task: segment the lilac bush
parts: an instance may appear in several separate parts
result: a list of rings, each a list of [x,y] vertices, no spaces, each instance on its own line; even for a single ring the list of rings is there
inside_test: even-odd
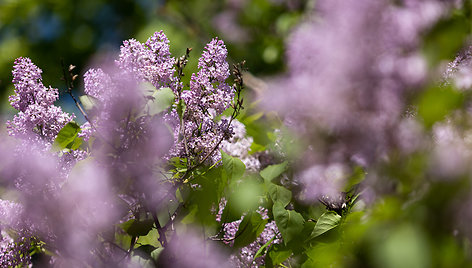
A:
[[[124,41],[115,60],[94,66],[79,77],[73,65],[63,67],[67,98],[71,98],[86,121],[81,125],[54,103],[59,99],[58,89],[43,86],[40,69],[28,58],[18,58],[13,65],[14,94],[8,100],[17,113],[7,124],[7,132],[0,144],[0,264],[6,267],[238,267],[465,267],[471,263],[470,246],[471,233],[467,224],[472,215],[468,209],[472,194],[470,187],[472,151],[470,110],[471,64],[467,27],[462,26],[468,4],[462,1],[360,1],[320,0],[287,39],[287,72],[278,76],[256,81],[240,64],[229,65],[227,46],[217,37],[208,42],[198,60],[197,71],[184,80],[192,48],[179,57],[170,54],[170,42],[163,31],[158,31],[143,43],[134,39]],[[264,87],[258,101],[242,104],[246,80]],[[84,95],[76,97],[76,83],[82,79]]]

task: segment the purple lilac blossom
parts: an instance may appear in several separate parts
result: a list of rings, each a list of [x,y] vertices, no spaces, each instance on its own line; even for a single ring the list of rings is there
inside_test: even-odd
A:
[[[198,63],[199,73],[191,75],[190,90],[184,90],[181,94],[186,106],[183,122],[185,127],[181,127],[179,118],[175,108],[165,115],[166,122],[173,129],[174,139],[174,145],[170,150],[167,157],[186,157],[186,151],[182,134],[185,136],[190,156],[201,160],[215,148],[221,138],[231,132],[226,119],[216,123],[216,117],[228,108],[234,96],[234,89],[225,82],[229,75],[229,66],[226,61],[227,51],[223,41],[214,38],[206,47]],[[168,41],[162,31],[156,33],[143,44],[133,39],[124,41],[120,54],[119,59],[115,62],[119,70],[114,70],[111,66],[106,72],[101,69],[90,69],[84,76],[86,94],[98,100],[98,114],[93,116],[92,122],[88,122],[83,125],[79,136],[87,140],[92,136],[96,128],[103,128],[104,133],[112,130],[123,131],[122,127],[118,125],[114,127],[109,125],[119,123],[113,118],[112,109],[120,109],[127,106],[119,101],[131,102],[131,98],[123,97],[130,93],[128,89],[139,91],[139,82],[150,82],[158,89],[165,86],[172,88],[176,94],[180,94],[176,90],[181,87],[177,85],[177,79],[174,75],[175,70],[173,66],[175,59],[170,56]],[[218,149],[215,149],[208,161],[210,163],[216,163],[221,157]],[[129,105],[137,107],[144,100],[139,98],[138,94],[130,95],[137,102]],[[125,111],[117,112],[123,119],[128,116]],[[116,138],[118,133],[107,133]],[[121,137],[125,137],[122,132]]]
[[[9,236],[8,233],[2,230],[0,236],[0,267],[29,267],[31,264],[31,258],[29,253],[30,249],[31,239],[29,236],[24,236],[19,234],[17,239],[14,239]]]
[[[81,127],[84,129],[80,135],[87,139],[96,132],[100,135],[96,135],[96,141],[102,143],[102,148],[95,153],[96,159],[103,169],[107,170],[112,178],[117,178],[113,183],[117,185],[129,183],[130,187],[128,193],[133,197],[143,201],[148,205],[159,206],[166,189],[161,177],[155,171],[161,160],[163,155],[168,152],[172,141],[171,134],[164,125],[160,115],[151,116],[142,112],[148,101],[140,88],[142,81],[137,77],[118,68],[105,64],[102,68],[89,71],[90,76],[107,83],[107,87],[101,90],[101,96],[93,96],[98,100],[93,117],[92,123],[86,123]],[[92,88],[86,88],[86,93],[98,92]]]
[[[177,113],[176,108],[166,116],[166,121],[173,127],[174,133],[174,145],[169,154],[170,157],[187,157],[187,150],[189,155],[195,157],[200,161],[209,154],[208,163],[217,163],[222,158],[218,150],[213,150],[221,139],[230,135],[231,129],[226,119],[216,123],[216,117],[224,112],[230,105],[234,97],[234,89],[224,81],[230,76],[229,66],[226,60],[227,55],[227,51],[223,41],[215,38],[211,42],[207,44],[198,64],[199,72],[192,75],[190,83],[190,90],[184,90],[181,94],[186,106],[183,118],[183,127],[181,127],[180,121]],[[187,149],[184,147],[185,140],[187,144]],[[185,135],[185,139],[181,138]]]
[[[159,267],[174,267],[178,268],[193,267],[197,268],[218,267],[234,267],[232,264],[228,263],[226,254],[219,245],[212,241],[205,241],[197,231],[187,231],[186,233],[174,235],[168,246],[161,254],[159,260]]]
[[[18,110],[18,114],[15,115],[12,121],[7,121],[8,134],[24,140],[43,140],[47,148],[51,145],[61,128],[73,119],[75,115],[70,115],[62,111],[62,109],[54,104],[58,97],[58,90],[50,87],[48,88],[42,84],[41,70],[28,58],[21,57],[15,60],[15,64],[13,68],[13,82],[15,86],[15,94],[9,97],[10,102],[13,107]]]
[[[21,265],[28,265],[31,263],[29,253],[31,241],[32,240],[30,231],[20,218],[23,209],[21,205],[7,200],[0,200],[0,232],[1,230],[0,239],[0,266],[5,267],[13,267]],[[14,232],[16,237],[14,240],[7,232]]]
[[[461,51],[453,61],[449,63],[445,72],[443,75],[443,84],[446,85],[452,84],[456,86],[457,89],[462,90],[470,90],[472,87],[472,47],[469,47],[462,51]]]
[[[245,165],[247,170],[254,171],[260,171],[261,164],[257,158],[253,155],[249,154],[250,148],[253,142],[253,138],[249,136],[246,136],[246,129],[244,124],[235,119],[231,122],[231,126],[233,131],[233,136],[228,140],[223,140],[221,144],[221,149],[226,153],[241,160]],[[229,118],[223,116],[223,119],[229,120]]]
[[[143,44],[134,39],[124,41],[122,46],[121,46],[119,58],[116,62],[118,66],[124,73],[131,74],[137,80],[150,82],[157,88],[166,87],[170,87],[175,90],[174,81],[174,77],[173,77],[175,70],[174,66],[175,60],[171,55],[169,49],[169,41],[163,32],[164,31],[158,31]]]
[[[47,244],[49,250],[56,253],[63,263],[78,262],[96,263],[97,258],[91,251],[102,246],[97,241],[97,236],[116,221],[119,217],[116,213],[115,199],[111,192],[113,188],[108,183],[108,177],[104,170],[89,162],[81,163],[68,173],[66,179],[61,171],[62,159],[43,151],[33,151],[19,150],[13,154],[10,153],[18,147],[18,142],[10,144],[3,139],[0,145],[0,158],[3,164],[0,171],[1,185],[14,193],[21,207],[3,201],[0,210],[1,229],[13,229],[22,237],[27,239],[32,235]],[[8,207],[15,208],[15,213],[11,212]],[[28,241],[25,245],[29,249],[30,244]],[[24,245],[18,242],[18,246]]]
[[[316,2],[316,12],[295,30],[288,43],[287,55],[289,70],[287,75],[270,84],[270,93],[265,96],[265,107],[270,110],[277,109],[285,118],[285,123],[307,149],[298,153],[303,160],[296,162],[300,171],[297,176],[306,188],[305,196],[306,200],[317,200],[323,193],[333,193],[333,186],[341,187],[342,183],[327,181],[329,176],[323,176],[332,164],[347,167],[355,165],[371,167],[386,157],[393,148],[402,147],[402,140],[398,138],[398,126],[403,120],[406,109],[406,96],[417,88],[421,88],[426,78],[426,64],[420,53],[421,34],[444,14],[446,4],[439,1],[405,1],[398,5],[385,1],[370,0],[356,1],[323,0]],[[407,132],[404,125],[402,131],[413,135],[415,131]],[[312,174],[314,170],[322,170]],[[410,137],[409,142],[416,138]]]

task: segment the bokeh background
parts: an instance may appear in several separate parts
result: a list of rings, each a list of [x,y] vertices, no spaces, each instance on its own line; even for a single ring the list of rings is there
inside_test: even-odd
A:
[[[246,60],[248,71],[256,76],[264,76],[273,75],[284,70],[284,41],[288,36],[290,31],[303,17],[304,11],[314,5],[313,1],[295,0],[229,0],[223,1],[197,0],[187,1],[171,0],[167,1],[129,0],[120,1],[98,0],[73,1],[69,0],[0,0],[0,108],[3,115],[8,116],[15,112],[8,106],[8,96],[13,93],[11,70],[15,59],[22,56],[31,58],[34,63],[43,70],[43,82],[64,92],[65,84],[61,79],[62,75],[61,60],[67,65],[72,64],[77,66],[78,74],[83,75],[95,58],[105,54],[109,55],[118,51],[123,40],[134,38],[143,42],[156,31],[163,30],[170,40],[173,56],[177,57],[185,53],[187,47],[193,48],[187,72],[192,73],[196,68],[196,62],[205,44],[215,37],[220,37],[227,43],[231,63]],[[68,97],[64,96],[60,99],[66,111],[73,112],[80,117]],[[80,81],[76,87],[80,91],[83,86]]]

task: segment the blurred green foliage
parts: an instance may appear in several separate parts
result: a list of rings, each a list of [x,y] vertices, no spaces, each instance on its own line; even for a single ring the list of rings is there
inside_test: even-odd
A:
[[[43,70],[43,84],[63,89],[61,59],[67,65],[72,64],[77,66],[78,73],[82,75],[89,68],[94,56],[102,59],[111,52],[117,52],[123,40],[134,38],[143,42],[156,31],[164,30],[171,43],[171,52],[177,57],[185,53],[187,47],[194,48],[186,72],[191,73],[196,70],[196,62],[205,44],[217,36],[223,39],[227,45],[231,63],[246,60],[249,71],[256,74],[273,74],[284,69],[283,57],[284,41],[292,27],[296,25],[304,11],[312,2],[299,0],[283,1],[260,0],[250,1],[208,1],[186,1],[172,0],[166,1],[130,0],[118,1],[104,0],[64,1],[48,0],[2,0],[0,4],[0,106],[4,110],[9,108],[6,97],[13,92],[11,72],[14,60],[21,56],[28,57]]]

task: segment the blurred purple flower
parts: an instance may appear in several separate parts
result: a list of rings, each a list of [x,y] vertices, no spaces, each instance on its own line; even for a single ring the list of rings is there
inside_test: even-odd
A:
[[[233,267],[228,261],[228,257],[223,250],[213,241],[204,240],[201,235],[194,231],[187,231],[186,233],[180,234],[175,234],[168,246],[163,253],[161,253],[159,260],[159,267],[171,267],[180,268],[193,267],[197,268],[218,267]]]
[[[419,51],[421,40],[421,34],[445,13],[447,5],[439,1],[405,1],[397,5],[387,1],[368,0],[358,1],[317,1],[316,12],[297,28],[289,39],[287,54],[289,66],[288,74],[270,84],[271,91],[265,96],[264,107],[270,110],[277,109],[285,118],[286,124],[307,149],[299,153],[303,161],[297,163],[299,171],[298,179],[307,187],[306,196],[309,200],[315,200],[326,191],[332,193],[333,187],[342,192],[342,183],[328,181],[328,177],[323,175],[332,164],[348,167],[356,165],[371,167],[386,157],[391,150],[398,147],[415,146],[413,135],[423,133],[417,130],[407,131],[409,127],[418,128],[413,124],[401,124],[407,107],[406,102],[407,95],[417,88],[421,88],[426,78],[426,64]],[[398,135],[409,135],[408,142],[404,142]],[[321,168],[320,175],[310,173]],[[349,176],[348,168],[344,176]]]

